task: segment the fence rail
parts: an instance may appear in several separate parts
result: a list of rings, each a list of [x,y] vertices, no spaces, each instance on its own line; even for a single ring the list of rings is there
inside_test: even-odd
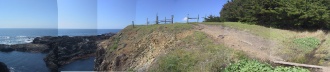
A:
[[[171,18],[169,19],[165,17],[164,18],[164,19],[159,20],[159,17],[157,13],[156,15],[156,21],[149,21],[149,18],[146,19],[146,25],[154,24],[158,24],[163,23],[165,24],[169,23],[174,24],[174,15],[171,15]],[[196,19],[198,24],[200,18],[199,15],[199,13],[197,17],[193,18],[194,17],[189,17],[189,14],[187,14],[187,22],[189,25],[189,20],[192,19]],[[133,29],[134,27],[134,21],[132,21]]]
[[[187,22],[189,25],[189,19],[193,19],[197,19],[197,24],[199,21],[199,17],[200,19],[199,14],[198,14],[197,18],[190,18],[188,13],[187,16]]]

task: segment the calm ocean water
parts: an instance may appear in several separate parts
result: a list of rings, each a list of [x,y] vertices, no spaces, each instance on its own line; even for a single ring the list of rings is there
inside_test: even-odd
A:
[[[35,37],[46,36],[61,36],[65,35],[72,36],[85,36],[94,35],[98,35],[111,32],[114,33],[118,32],[122,29],[6,29],[0,28],[0,44],[19,44],[32,42],[32,41]]]
[[[122,29],[1,29],[0,27],[0,44],[19,44],[32,42],[33,39],[37,37],[46,36],[61,36],[65,35],[72,36],[81,36],[98,35],[111,32],[116,33],[120,31]],[[4,52],[0,52],[0,61],[5,63],[10,69],[13,72],[49,72],[49,71],[44,62],[43,59],[46,55],[47,54],[39,53],[30,53],[13,51],[13,52],[6,53]],[[81,60],[79,60],[64,66],[59,70],[63,71],[92,71],[94,66],[94,61],[95,57],[92,57],[87,59]]]

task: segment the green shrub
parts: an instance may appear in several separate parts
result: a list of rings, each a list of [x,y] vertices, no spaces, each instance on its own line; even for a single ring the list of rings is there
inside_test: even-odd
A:
[[[297,46],[307,51],[311,51],[315,48],[318,47],[319,43],[320,45],[320,40],[314,37],[310,37],[306,38],[300,38],[293,40],[293,41],[294,44],[299,45]]]
[[[177,50],[173,52],[168,55],[165,55],[167,56],[161,58],[159,64],[159,68],[154,71],[159,72],[161,71],[162,72],[187,72],[193,68],[193,67],[197,62],[196,55],[193,55],[193,53],[181,50]]]
[[[298,67],[285,67],[279,66],[274,68],[270,65],[266,63],[261,63],[255,60],[252,60],[244,59],[242,60],[241,60],[233,64],[231,64],[223,70],[225,71],[223,72],[311,72],[307,69],[306,69]]]
[[[225,68],[224,72],[268,72],[272,71],[272,67],[268,64],[264,64],[259,62],[255,60],[250,60],[244,59],[242,60],[241,60],[236,63],[232,64],[229,66]]]
[[[113,38],[115,39],[114,43],[109,47],[109,50],[112,51],[116,50],[118,46],[118,44],[120,40],[120,38],[118,37]]]
[[[311,72],[307,69],[306,69],[298,67],[286,67],[278,66],[280,67],[276,67],[273,72]]]

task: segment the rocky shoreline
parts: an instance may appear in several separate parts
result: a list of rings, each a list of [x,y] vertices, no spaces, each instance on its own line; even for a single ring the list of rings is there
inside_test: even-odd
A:
[[[94,56],[96,51],[98,42],[103,40],[108,39],[114,35],[116,35],[113,33],[109,33],[100,35],[92,36],[76,36],[72,37],[66,36],[60,36],[54,37],[50,36],[38,37],[34,39],[32,43],[22,44],[10,45],[0,44],[0,51],[3,52],[10,52],[14,51],[27,52],[35,52],[48,53],[44,60],[48,68],[53,72],[58,72],[58,69],[62,66],[66,64],[70,63],[76,60],[87,58]]]

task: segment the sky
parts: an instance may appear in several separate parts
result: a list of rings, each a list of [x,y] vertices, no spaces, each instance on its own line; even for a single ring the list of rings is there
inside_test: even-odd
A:
[[[200,22],[203,21],[203,17],[206,15],[214,15],[219,16],[219,13],[222,7],[228,0],[0,0],[0,28],[47,28],[70,29],[122,29],[129,25],[131,25],[133,20],[137,24],[141,25],[146,24],[146,19],[149,18],[149,23],[155,23],[156,14],[158,14],[160,20],[166,17],[169,19],[174,14],[174,22],[186,22],[185,18],[186,18],[188,13],[190,17],[195,17],[200,16]],[[188,20],[191,21],[197,21],[195,20]]]
[[[56,0],[12,0],[0,0],[0,28],[57,28],[57,20],[58,16],[57,9],[57,4]]]
[[[58,28],[63,29],[97,29],[97,0],[57,0],[58,12]]]

